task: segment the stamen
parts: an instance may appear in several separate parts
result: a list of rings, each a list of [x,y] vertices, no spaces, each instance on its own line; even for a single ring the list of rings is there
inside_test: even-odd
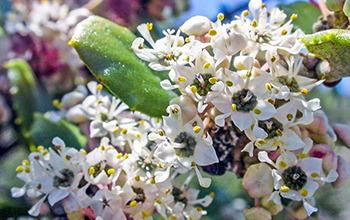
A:
[[[287,167],[287,165],[284,161],[280,161],[279,164],[279,166],[283,169]]]
[[[201,127],[197,126],[196,125],[193,129],[194,132],[198,134],[201,130]]]
[[[288,193],[290,190],[291,189],[287,186],[282,186],[280,189],[281,192]]]
[[[17,174],[18,173],[22,173],[24,170],[23,166],[18,166],[16,169]]]
[[[224,14],[223,13],[219,13],[217,17],[217,19],[221,21],[224,20]]]
[[[299,156],[300,159],[303,159],[307,157],[307,154],[303,153],[300,153]]]
[[[120,152],[116,157],[117,159],[121,159],[123,156],[122,152],[121,154]]]
[[[300,192],[301,196],[306,197],[308,194],[308,190],[304,188],[303,189],[302,188]]]
[[[211,84],[215,84],[217,82],[217,78],[215,77],[211,77],[210,79],[209,77],[209,81]]]
[[[308,90],[306,89],[302,89],[301,92],[303,95],[307,95],[308,94]]]
[[[135,181],[138,182],[140,181],[140,175],[136,175],[135,177]]]
[[[129,206],[132,207],[136,207],[137,206],[137,202],[134,200],[131,202],[130,202]]]
[[[288,120],[289,121],[293,120],[294,116],[291,114],[287,114],[287,116],[286,116]]]
[[[272,88],[271,84],[267,83],[266,82],[265,86],[267,90],[271,91],[272,89]]]
[[[204,64],[203,67],[205,69],[209,69],[211,66],[212,65],[208,62]]]
[[[123,129],[122,130],[122,134],[125,135],[127,134],[127,129],[125,128]]]
[[[229,87],[232,87],[233,86],[233,82],[231,81],[226,81],[226,85]]]
[[[149,217],[149,215],[150,215],[148,211],[144,210],[142,212],[142,217],[145,218]]]
[[[282,30],[281,35],[286,35],[288,33],[287,30],[283,29],[285,30]]]
[[[311,174],[311,177],[315,178],[319,177],[319,174],[316,172],[315,172]]]
[[[289,19],[294,20],[299,16],[297,14],[292,14],[291,18]]]
[[[101,91],[103,87],[101,84],[98,84],[96,88],[98,90],[96,91]]]
[[[210,36],[215,36],[217,33],[218,32],[214,29],[210,29],[208,33]]]
[[[178,80],[180,83],[186,82],[188,80],[184,77],[179,77]]]
[[[162,202],[157,198],[155,201],[157,202],[155,203],[162,204]]]
[[[191,89],[192,93],[196,93],[197,91],[197,87],[193,85],[192,87],[191,85]]]
[[[89,174],[92,175],[95,173],[95,168],[94,167],[90,167],[89,170]]]
[[[232,104],[231,107],[232,112],[234,112],[235,111],[237,107],[236,104]]]
[[[260,115],[262,113],[260,109],[256,109],[256,107],[253,111],[255,114]]]
[[[112,168],[108,170],[107,173],[109,176],[114,174],[115,173],[115,169]]]
[[[146,25],[148,30],[151,31],[153,28],[153,23],[147,23]]]
[[[245,16],[245,17],[249,15],[249,11],[248,10],[244,10],[246,11],[243,11],[243,16]]]
[[[164,136],[164,131],[162,130],[158,130],[158,134],[161,136]]]
[[[251,25],[253,26],[251,27],[257,27],[257,21],[255,20],[253,20]]]

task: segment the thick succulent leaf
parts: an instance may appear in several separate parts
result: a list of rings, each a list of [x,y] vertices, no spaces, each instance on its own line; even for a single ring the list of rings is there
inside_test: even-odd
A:
[[[323,65],[323,68],[320,70],[323,75],[327,74],[327,81],[334,81],[350,75],[349,66],[350,68],[350,31],[337,29],[333,29],[315,33],[310,35],[306,35],[301,39],[305,45],[306,49],[320,59],[328,61],[327,65]]]
[[[171,91],[164,91],[160,86],[160,79],[154,75],[148,66],[135,55],[131,48],[131,45],[135,37],[129,30],[103,18],[96,16],[91,16],[79,23],[70,43],[77,51],[80,57],[100,83],[107,87],[107,89],[129,106],[131,110],[136,110],[154,117],[160,117],[166,114],[166,109],[170,100],[177,95]]]
[[[17,122],[21,124],[24,131],[28,131],[30,127],[33,122],[33,115],[35,111],[44,112],[52,109],[52,104],[51,98],[45,90],[39,85],[33,72],[31,68],[28,63],[24,60],[20,59],[14,59],[5,63],[5,67],[8,71],[8,75],[10,82],[11,87],[10,91],[12,95],[13,106],[17,112],[18,118]]]
[[[319,9],[312,4],[307,2],[296,2],[288,5],[282,4],[278,5],[279,8],[285,12],[288,16],[289,17],[293,14],[298,14],[298,18],[293,21],[294,29],[298,29],[299,28],[308,34],[313,32],[313,28],[312,30],[313,25],[322,14]]]
[[[40,113],[34,113],[34,122],[32,128],[29,132],[29,136],[33,142],[35,146],[42,145],[45,147],[52,147],[52,139],[56,137],[60,137],[66,144],[67,146],[75,148],[80,149],[84,147],[87,141],[86,137],[80,133],[79,127],[78,127],[63,119],[61,119],[57,122],[53,122]]]

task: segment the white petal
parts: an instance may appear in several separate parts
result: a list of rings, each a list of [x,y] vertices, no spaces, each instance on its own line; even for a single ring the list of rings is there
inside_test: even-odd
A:
[[[262,151],[261,150],[258,154],[258,158],[260,162],[265,162],[277,168],[275,164],[269,157],[267,153],[268,152]]]
[[[196,165],[195,167],[195,171],[197,175],[198,180],[201,187],[208,188],[211,184],[211,179],[209,178],[203,178],[198,168],[197,167]]]
[[[216,153],[214,149],[211,145],[207,145],[203,140],[199,142],[197,142],[196,148],[194,154],[194,158],[197,165],[204,166],[209,165],[214,163],[218,163],[219,161],[217,157]]]
[[[243,131],[250,128],[253,122],[253,118],[251,114],[247,113],[243,113],[235,111],[235,112],[232,113],[231,118],[235,125],[242,131]]]
[[[328,174],[326,178],[322,179],[323,181],[328,182],[332,182],[336,181],[339,175],[338,174],[336,171],[337,170],[331,170]]]
[[[56,189],[52,191],[49,195],[48,200],[50,205],[53,206],[57,202],[65,198],[69,195],[69,191],[67,190]]]
[[[40,208],[42,203],[43,203],[47,196],[46,194],[45,196],[40,199],[28,212],[30,215],[34,216],[38,216],[40,212]]]
[[[307,200],[303,200],[303,203],[304,207],[306,210],[308,214],[308,216],[312,216],[310,215],[314,212],[317,212],[318,210],[317,208],[312,206],[307,202],[305,201]]]
[[[250,157],[254,157],[253,156],[254,145],[253,142],[250,142],[247,144],[246,145],[242,150],[242,152],[248,152]]]
[[[21,188],[19,188],[15,187],[11,188],[11,193],[12,197],[16,198],[19,197],[23,196],[25,194],[26,190],[26,185],[25,185]]]

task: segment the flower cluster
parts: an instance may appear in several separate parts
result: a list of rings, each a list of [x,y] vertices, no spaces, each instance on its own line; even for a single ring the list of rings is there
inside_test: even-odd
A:
[[[313,194],[326,182],[334,182],[338,179],[337,166],[327,169],[323,158],[312,153],[316,148],[310,131],[306,128],[317,119],[315,111],[320,109],[320,99],[307,100],[305,96],[310,90],[324,81],[298,75],[304,54],[302,54],[303,44],[297,39],[304,35],[301,30],[292,31],[296,13],[288,19],[286,14],[277,8],[267,9],[261,0],[250,0],[249,10],[244,11],[232,21],[225,23],[224,15],[220,13],[214,23],[204,16],[196,16],[188,20],[177,30],[163,30],[164,38],[154,41],[151,34],[153,26],[150,22],[137,27],[142,37],[134,39],[132,49],[139,58],[150,63],[149,67],[156,71],[168,71],[169,78],[161,81],[161,87],[166,90],[178,90],[182,94],[171,101],[167,109],[168,115],[160,119],[151,118],[138,112],[130,112],[127,105],[104,91],[103,86],[95,82],[90,82],[87,89],[82,86],[64,96],[56,105],[60,107],[59,111],[51,113],[51,120],[63,117],[74,123],[89,126],[90,149],[82,150],[66,147],[64,141],[57,137],[52,141],[53,148],[38,147],[17,169],[17,176],[26,183],[22,188],[12,188],[12,196],[17,197],[27,193],[31,197],[42,196],[28,213],[37,217],[41,205],[47,197],[51,206],[61,200],[68,214],[81,213],[102,219],[152,219],[152,213],[157,212],[166,219],[198,219],[207,212],[201,207],[207,207],[213,199],[213,194],[198,199],[199,191],[188,187],[194,176],[202,187],[210,187],[211,179],[202,176],[203,171],[213,174],[221,175],[230,170],[241,178],[252,163],[263,163],[271,172],[262,174],[273,180],[267,199],[280,206],[282,198],[292,201],[301,201],[309,216],[318,209],[313,206]],[[179,181],[180,176],[186,176],[185,180]]]

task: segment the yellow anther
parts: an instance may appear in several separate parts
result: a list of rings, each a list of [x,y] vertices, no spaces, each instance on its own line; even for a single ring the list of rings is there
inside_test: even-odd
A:
[[[281,35],[286,35],[288,33],[286,29],[285,29],[281,31]]]
[[[192,168],[193,167],[197,165],[196,164],[193,160],[191,163]]]
[[[169,218],[172,220],[177,220],[177,217],[173,215],[172,214]]]
[[[288,121],[289,121],[293,120],[294,116],[291,114],[287,114],[287,116],[286,116]]]
[[[120,131],[120,127],[116,127],[113,131],[114,132],[119,132]]]
[[[124,157],[124,159],[128,159],[129,158],[128,154],[125,154]]]
[[[302,89],[301,92],[303,95],[307,95],[308,94],[308,90],[306,89]]]
[[[157,118],[155,119],[156,123],[160,123],[161,122],[160,118]]]
[[[302,188],[300,192],[301,196],[306,197],[308,194],[308,190],[304,188],[303,189]]]
[[[259,109],[255,108],[254,110],[253,108],[253,112],[257,115],[259,115],[263,112]]]
[[[293,20],[294,20],[299,16],[296,14],[292,14],[290,19]]]
[[[56,149],[57,151],[61,149],[61,146],[59,145],[55,145],[54,147],[55,151]]]
[[[109,169],[108,169],[107,173],[109,176],[114,174],[115,173],[115,169],[111,168]]]
[[[303,159],[307,157],[307,154],[303,153],[300,153],[299,156],[300,159]]]
[[[193,220],[192,216],[190,216],[189,215],[188,220]]]
[[[192,87],[191,85],[191,89],[192,93],[196,93],[197,91],[197,87],[193,85]]]
[[[277,58],[274,56],[271,57],[271,62],[275,62]]]
[[[25,170],[26,173],[30,173],[31,171],[29,167],[26,167]]]
[[[204,64],[203,67],[205,69],[209,69],[211,66],[212,65],[208,62]]]
[[[146,25],[148,30],[151,31],[153,28],[153,23],[147,23]]]
[[[186,82],[188,80],[184,77],[179,77],[178,80],[180,83]]]
[[[278,165],[283,169],[287,167],[288,166],[284,161],[280,161]]]
[[[329,75],[325,74],[320,78],[323,80],[327,79],[329,77],[327,76]]]
[[[100,100],[99,98],[97,101],[98,104],[101,104],[102,102],[101,98]]]
[[[140,125],[144,125],[145,121],[144,120],[140,120],[139,123]]]
[[[151,184],[155,184],[156,182],[154,176],[151,180]]]
[[[39,160],[41,158],[38,156],[34,156],[34,159]]]
[[[171,52],[170,54],[168,54],[164,57],[168,60],[171,61],[173,59],[173,55]]]
[[[139,44],[138,49],[140,49],[140,50],[144,48],[142,44]]]
[[[123,156],[122,152],[121,154],[120,152],[116,157],[117,159],[121,159]]]
[[[251,70],[248,70],[246,75],[247,77],[251,77],[252,75],[252,74]]]
[[[68,161],[70,161],[72,157],[68,155],[66,155],[65,159]]]
[[[96,88],[98,90],[96,91],[101,91],[103,87],[101,84],[98,84]]]
[[[212,192],[208,195],[212,198],[216,197],[215,196],[215,193]]]
[[[306,57],[306,54],[304,53],[299,53],[299,56],[304,57]]]
[[[136,207],[137,205],[137,203],[134,199],[131,203],[130,201],[129,207]]]
[[[142,217],[145,218],[149,217],[150,214],[149,213],[147,210],[144,210],[140,213],[142,213]]]
[[[140,181],[140,175],[136,175],[135,177],[135,181],[138,182]]]
[[[89,174],[92,175],[95,173],[95,168],[94,167],[90,167],[89,170]]]
[[[280,189],[280,191],[284,193],[288,193],[290,190],[291,189],[287,186],[282,186]]]
[[[258,140],[256,143],[258,147],[259,146],[266,145],[267,144],[267,140],[260,139],[262,140]]]
[[[122,133],[124,136],[127,132],[127,129],[125,128],[123,130],[122,128]]]
[[[261,7],[262,9],[266,8],[266,4],[264,3],[262,3]]]
[[[161,200],[159,200],[158,197],[155,201],[156,203],[161,204],[162,204]]]
[[[84,155],[88,155],[87,154],[86,150],[82,149],[81,151]]]
[[[249,11],[248,10],[244,10],[246,11],[243,11],[243,16],[245,16],[245,17],[249,15]]]
[[[180,111],[176,108],[175,108],[173,109],[172,110],[173,115],[174,114],[179,112]]]
[[[214,29],[210,29],[208,33],[210,36],[215,36],[217,33],[218,32]]]
[[[209,78],[208,82],[209,80],[209,83],[214,84],[217,82],[217,78],[216,77],[213,77]]]
[[[167,194],[171,192],[171,191],[172,190],[168,189],[164,192]]]
[[[235,105],[237,104],[232,104],[231,107],[232,112],[236,111],[237,106]]]
[[[16,169],[17,174],[18,173],[22,173],[24,170],[23,166],[18,166]]]
[[[277,135],[281,137],[283,136],[283,134],[281,130],[279,129],[277,130],[276,131]]]
[[[102,151],[105,151],[106,149],[104,145],[102,145],[100,146]]]
[[[60,103],[61,102],[57,99],[55,99],[56,100],[53,100],[52,104],[54,105],[52,106],[58,107]]]
[[[136,134],[136,138],[139,139],[141,138],[141,135],[140,134]]]
[[[164,136],[164,131],[162,130],[158,130],[158,134],[161,136]]]
[[[190,61],[190,57],[188,55],[185,59],[185,61],[189,62]]]
[[[39,191],[42,187],[41,183],[39,183],[36,188],[37,188]]]
[[[39,152],[44,150],[44,147],[40,145],[40,146],[37,147],[37,151]]]
[[[28,160],[24,160],[21,162],[27,166],[29,166],[29,164],[30,164]]]
[[[185,37],[185,42],[188,43],[192,42],[191,41],[188,37],[186,39]]]
[[[313,178],[315,178],[319,177],[319,173],[315,172],[311,174],[312,179]]]
[[[71,40],[67,43],[69,46],[73,46],[74,42]]]
[[[233,82],[231,81],[227,81],[225,82],[228,87],[232,87],[233,86]]]
[[[202,210],[202,208],[200,207],[198,207],[196,208],[198,212],[201,212]]]
[[[257,21],[255,20],[253,20],[251,25],[253,26],[251,27],[257,27]]]
[[[271,91],[272,89],[272,88],[271,84],[267,83],[266,82],[265,86],[267,90]]]
[[[159,169],[160,168],[164,168],[163,164],[160,162],[158,164]]]
[[[196,125],[193,129],[193,131],[197,134],[201,131],[201,127],[197,126]]]
[[[269,99],[267,100],[270,104],[274,105],[275,103],[275,101],[273,99]]]
[[[224,20],[224,14],[223,13],[219,13],[217,16],[217,19],[221,21]]]

